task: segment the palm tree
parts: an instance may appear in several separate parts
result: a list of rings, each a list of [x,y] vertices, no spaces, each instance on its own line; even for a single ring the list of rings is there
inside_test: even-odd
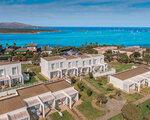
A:
[[[9,46],[8,42],[7,44],[6,42],[6,48],[10,47]]]

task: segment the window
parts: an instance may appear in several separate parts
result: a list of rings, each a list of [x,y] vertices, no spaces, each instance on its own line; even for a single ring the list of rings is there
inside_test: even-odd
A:
[[[96,64],[96,59],[94,59],[93,62],[93,64]]]
[[[51,68],[53,71],[54,67],[54,64],[55,63],[51,64]]]
[[[78,61],[76,61],[76,68],[78,65]]]
[[[0,69],[0,76],[3,76],[4,74],[4,70],[2,69]]]
[[[91,65],[91,60],[89,60],[89,65]]]
[[[64,67],[63,66],[63,62],[60,62],[60,68]]]
[[[12,75],[16,75],[17,73],[17,69],[18,68],[14,67],[12,69]]]
[[[83,61],[83,67],[85,65],[85,61]]]
[[[68,65],[68,67],[71,67],[71,62],[69,62]]]

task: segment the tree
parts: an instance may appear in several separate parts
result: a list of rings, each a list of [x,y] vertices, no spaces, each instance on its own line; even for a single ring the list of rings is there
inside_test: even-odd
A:
[[[128,58],[127,54],[119,54],[118,59],[119,62],[124,63],[129,63],[130,61],[129,56]]]
[[[138,52],[134,52],[134,53],[130,55],[130,59],[134,62],[138,62],[137,61],[139,62],[141,55],[142,54]]]
[[[9,44],[7,42],[6,44],[6,48],[9,48]]]
[[[101,104],[106,104],[108,101],[107,97],[103,94],[100,94],[97,98],[97,104],[98,102],[101,107]]]
[[[91,96],[93,92],[92,91],[91,89],[87,89],[87,95],[90,96]]]
[[[116,96],[121,96],[121,91],[120,90],[116,90],[115,92]]]
[[[92,72],[89,72],[89,78],[91,79],[95,78],[94,77]]]
[[[122,109],[122,113],[123,117],[127,120],[141,120],[142,115],[141,114],[140,110],[136,105],[132,103],[127,103],[129,104],[124,105]]]
[[[71,84],[75,84],[77,80],[76,81],[75,77],[71,77]]]
[[[108,86],[107,89],[107,91],[113,91],[114,89],[113,84],[108,83],[110,84],[106,85]]]
[[[143,61],[147,63],[148,65],[150,62],[150,53],[144,53],[143,56]]]
[[[83,91],[85,87],[84,86],[82,82],[79,82],[77,85],[81,92],[82,91]]]
[[[111,62],[113,59],[113,54],[112,50],[109,50],[104,53],[105,59],[106,61]]]

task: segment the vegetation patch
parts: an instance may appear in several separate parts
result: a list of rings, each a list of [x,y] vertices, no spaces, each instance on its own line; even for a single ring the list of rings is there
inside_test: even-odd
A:
[[[53,113],[49,115],[48,120],[74,120],[73,116],[67,111],[66,110],[62,112],[63,116],[60,116],[58,112]]]
[[[138,93],[130,94],[123,93],[125,94],[123,94],[124,100],[125,98],[127,102],[133,102],[137,100],[142,98],[144,96]]]
[[[117,115],[113,117],[110,119],[108,120],[124,120],[122,114],[118,114],[120,115]]]
[[[142,114],[145,119],[145,117],[148,118],[146,117],[150,118],[150,99],[146,101],[139,105],[139,107],[141,110]]]
[[[89,101],[85,101],[83,102],[82,103],[82,104],[78,106],[77,107],[78,110],[89,120],[95,120],[96,118],[101,116],[102,114],[103,116],[103,112],[98,110],[92,106],[91,102]]]
[[[121,72],[132,68],[134,65],[133,63],[123,63],[115,62],[111,62],[110,65],[117,70],[115,71],[117,72]]]

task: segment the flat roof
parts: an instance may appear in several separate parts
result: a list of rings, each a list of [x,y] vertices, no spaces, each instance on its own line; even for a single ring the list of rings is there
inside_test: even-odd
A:
[[[67,82],[65,80],[61,80],[63,81],[60,81],[53,83],[46,84],[46,86],[49,90],[50,88],[50,91],[54,92],[65,89],[71,87],[71,85]]]
[[[7,61],[0,61],[0,66],[3,65],[16,64],[20,62]]]
[[[47,60],[48,61],[52,61],[62,59],[64,58],[60,56],[52,56],[50,57],[44,57],[43,59]]]
[[[15,97],[14,97],[3,100],[0,101],[0,114],[2,114],[15,110],[19,109],[23,107],[25,107],[25,102],[19,97],[21,96],[17,96]]]
[[[68,59],[67,60],[71,59],[75,59],[80,57],[73,55],[69,56],[65,56],[64,58]]]
[[[82,58],[80,59],[89,58],[90,58],[90,56],[86,54],[83,54],[78,56]]]
[[[149,69],[145,67],[142,66],[132,69],[122,72],[118,73],[114,75],[113,76],[122,80],[125,80],[136,76],[150,71],[150,69]]]
[[[22,98],[24,99],[27,98],[39,95],[50,91],[49,90],[44,84],[40,84],[38,85],[37,85],[25,88],[18,90],[18,93],[21,97]]]

